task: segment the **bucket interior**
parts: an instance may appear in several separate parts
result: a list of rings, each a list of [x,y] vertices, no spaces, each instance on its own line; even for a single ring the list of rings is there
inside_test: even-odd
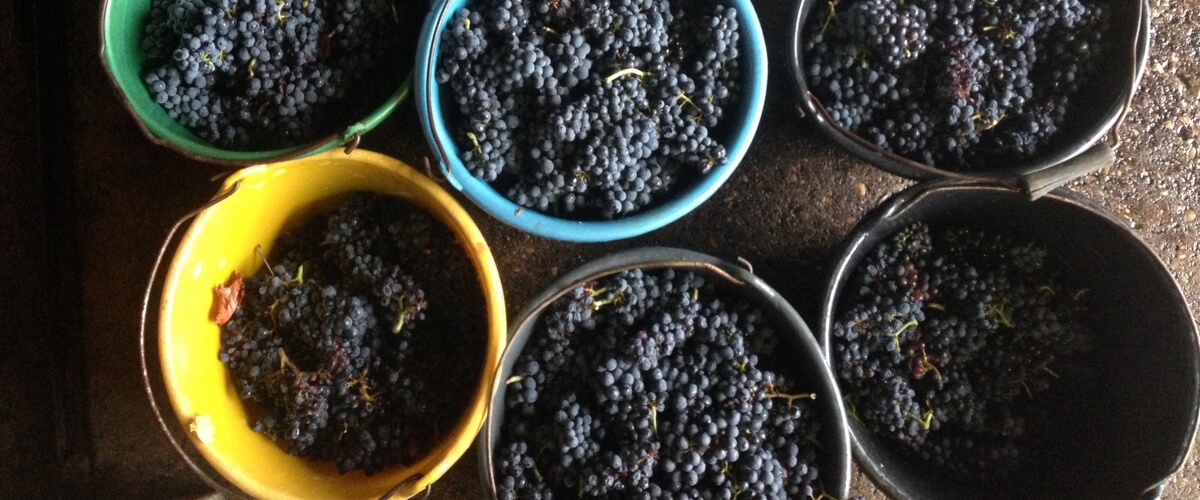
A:
[[[686,215],[708,199],[726,182],[749,149],[758,127],[766,97],[768,61],[764,36],[753,4],[748,0],[722,0],[718,3],[737,8],[741,49],[741,97],[737,105],[727,109],[717,130],[727,150],[727,161],[704,174],[688,179],[688,183],[645,210],[614,220],[577,220],[523,208],[504,196],[502,190],[472,175],[460,156],[451,121],[457,112],[450,99],[442,95],[444,88],[435,77],[441,54],[442,33],[453,21],[455,13],[469,5],[470,0],[441,0],[425,21],[419,44],[415,78],[418,112],[426,138],[437,157],[442,171],[449,181],[482,209],[503,222],[524,231],[544,237],[574,242],[602,242],[634,237],[660,228]]]
[[[725,263],[713,257],[685,250],[651,247],[622,252],[591,263],[563,276],[530,303],[514,323],[509,345],[500,364],[485,430],[480,436],[481,466],[486,497],[493,497],[493,484],[491,455],[500,442],[505,411],[505,386],[502,382],[509,377],[524,347],[540,326],[540,315],[554,300],[580,284],[628,269],[637,268],[649,271],[670,268],[680,271],[692,271],[715,284],[721,292],[744,300],[760,308],[783,342],[775,358],[787,357],[790,362],[779,371],[795,382],[794,392],[817,392],[816,406],[821,425],[818,437],[822,452],[817,464],[821,475],[819,479],[826,493],[842,499],[849,495],[850,473],[849,437],[844,426],[846,416],[839,403],[840,393],[822,358],[820,348],[808,326],[789,304],[762,281],[743,269]]]
[[[1134,498],[1163,481],[1179,467],[1187,455],[1195,431],[1200,367],[1196,326],[1174,279],[1154,253],[1126,226],[1098,205],[1063,190],[1032,203],[1022,194],[1003,189],[962,185],[904,192],[912,198],[887,215],[877,210],[857,230],[847,258],[839,263],[839,274],[824,313],[836,311],[837,296],[857,263],[879,243],[915,221],[925,221],[935,234],[939,229],[967,227],[998,233],[1048,248],[1048,265],[1059,265],[1061,282],[1081,291],[1088,312],[1084,323],[1094,334],[1093,356],[1097,380],[1075,397],[1072,413],[1060,415],[1049,427],[1034,431],[1055,436],[1048,448],[1027,451],[1025,466],[1006,480],[986,483],[955,479],[872,438],[862,424],[850,419],[858,459],[883,488],[897,498]],[[823,340],[828,347],[830,319],[823,321]]]
[[[1080,87],[1070,99],[1066,116],[1058,132],[1032,158],[1017,162],[1010,168],[961,172],[946,170],[911,161],[902,161],[888,155],[865,139],[856,140],[845,135],[818,112],[818,97],[809,94],[803,49],[808,17],[829,8],[825,0],[799,0],[788,49],[790,78],[800,106],[813,120],[818,129],[837,144],[876,166],[894,174],[913,179],[927,179],[947,176],[980,180],[1012,180],[1014,176],[1044,169],[1075,157],[1102,138],[1117,122],[1126,106],[1128,97],[1134,92],[1147,63],[1150,40],[1150,8],[1148,0],[1108,2],[1110,21],[1106,50],[1095,62],[1096,67],[1088,84]]]
[[[308,143],[280,149],[238,151],[219,147],[200,137],[174,119],[156,102],[143,81],[147,58],[141,44],[151,11],[152,0],[107,0],[104,7],[101,29],[102,44],[101,49],[102,62],[126,107],[151,139],[163,145],[195,158],[223,163],[241,164],[245,165],[309,155],[334,148],[358,133],[366,132],[385,119],[408,94],[411,86],[411,72],[398,89],[355,124],[326,137],[317,138]],[[405,42],[409,45],[415,42],[417,21],[411,21],[413,42]]]
[[[220,474],[248,494],[262,498],[376,498],[417,472],[424,477],[400,492],[405,495],[415,494],[442,475],[469,447],[482,423],[487,391],[504,342],[505,313],[497,270],[487,245],[469,217],[453,199],[424,176],[397,161],[372,153],[357,150],[351,157],[338,152],[303,160],[242,169],[225,183],[225,190],[240,182],[235,193],[198,215],[180,244],[167,275],[161,304],[159,344],[164,382],[176,415],[185,429],[202,416],[209,418],[214,429],[212,441],[203,442],[189,432],[192,444]],[[358,189],[400,197],[426,210],[451,228],[475,267],[486,306],[487,331],[479,334],[488,344],[483,355],[480,380],[463,414],[445,416],[452,429],[440,444],[416,464],[398,465],[367,477],[361,470],[340,475],[333,462],[315,462],[290,455],[270,438],[251,430],[249,413],[225,367],[218,358],[221,330],[211,319],[214,286],[225,282],[234,270],[250,276],[263,265],[254,248],[259,244],[266,256],[280,231],[313,212],[315,208]]]

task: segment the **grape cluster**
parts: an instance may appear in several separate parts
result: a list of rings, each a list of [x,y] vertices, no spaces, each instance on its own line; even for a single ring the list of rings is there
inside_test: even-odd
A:
[[[271,262],[258,273],[244,278],[245,298],[228,322],[222,325],[220,360],[228,367],[240,397],[259,404],[262,416],[251,424],[255,430],[276,439],[290,454],[322,461],[334,461],[342,472],[361,469],[370,474],[398,463],[413,463],[433,448],[467,406],[482,366],[483,300],[478,291],[460,284],[475,282],[473,269],[448,229],[423,212],[393,199],[359,193],[347,200],[329,217],[318,217],[277,240]]]
[[[411,43],[398,35],[416,26],[420,12],[412,3],[387,0],[153,0],[142,42],[148,69],[143,79],[153,99],[174,119],[200,137],[216,145],[232,149],[292,147],[338,131],[366,113],[398,88],[407,70],[394,63]]]
[[[1031,424],[1049,416],[1058,397],[1049,391],[1087,375],[1091,335],[1082,322],[1084,291],[1068,289],[1059,283],[1043,248],[967,229],[948,230],[934,238],[925,224],[915,223],[873,249],[847,281],[832,330],[832,352],[836,371],[855,417],[876,435],[933,464],[976,478],[993,478],[1010,474],[1021,466],[1022,445],[1029,442]]]
[[[692,272],[670,270],[628,270],[577,287],[545,309],[506,383],[502,429],[492,457],[499,499],[606,498],[802,498],[822,492],[818,481],[819,423],[811,399],[819,395],[799,392],[800,383],[771,368],[796,361],[776,346],[781,341],[759,310],[736,298],[724,297],[714,285]]]
[[[517,205],[545,213],[579,219],[611,219],[626,216],[656,204],[712,168],[726,163],[727,112],[737,103],[740,79],[738,18],[736,9],[716,5],[663,0],[632,0],[626,1],[540,0],[532,3],[509,0],[476,0],[454,15],[443,35],[436,77],[445,90],[450,129],[471,174],[490,183]]]
[[[1105,0],[1016,0],[999,2],[970,0],[829,0],[828,5],[817,5],[806,26],[802,45],[807,82],[836,124],[879,147],[918,162],[951,170],[985,170],[1006,167],[1011,161],[1031,158],[1049,143],[1064,121],[1070,100],[1077,90],[1095,77],[1097,61],[1104,55],[1104,37],[1110,26],[1110,8]]]

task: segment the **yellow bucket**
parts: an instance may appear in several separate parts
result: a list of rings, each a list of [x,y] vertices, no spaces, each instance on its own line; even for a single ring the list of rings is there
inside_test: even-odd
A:
[[[260,498],[378,498],[407,480],[395,495],[403,499],[420,492],[444,474],[471,445],[484,420],[491,380],[505,343],[506,321],[501,282],[490,250],[472,219],[446,191],[417,171],[393,158],[360,150],[348,155],[338,151],[293,161],[246,168],[227,178],[218,196],[228,196],[199,213],[182,239],[165,278],[159,321],[159,350],[165,387],[174,410],[195,448],[225,479],[248,494]],[[340,475],[334,463],[316,462],[289,455],[271,439],[250,429],[248,414],[224,365],[219,361],[220,329],[211,319],[214,286],[225,282],[233,270],[249,276],[262,266],[253,249],[260,244],[266,254],[282,229],[308,214],[316,203],[354,191],[367,191],[400,197],[431,213],[451,228],[474,264],[487,306],[488,324],[485,364],[468,408],[446,439],[418,463],[392,467],[368,477],[360,471]]]

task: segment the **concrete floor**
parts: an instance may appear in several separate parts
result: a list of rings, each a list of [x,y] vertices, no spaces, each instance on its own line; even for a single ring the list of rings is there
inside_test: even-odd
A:
[[[70,117],[65,117],[73,155],[75,222],[80,254],[82,357],[86,364],[86,405],[82,421],[88,445],[63,473],[65,497],[140,498],[195,497],[210,491],[179,461],[159,432],[143,393],[135,346],[142,289],[165,230],[173,221],[214,194],[225,169],[189,161],[146,141],[110,90],[96,56],[97,2],[69,2],[62,15],[68,25]],[[515,312],[557,274],[613,250],[648,245],[676,245],[730,258],[743,257],[755,264],[755,271],[789,298],[813,325],[827,267],[843,236],[871,206],[911,183],[875,169],[826,142],[791,112],[791,99],[782,64],[791,1],[755,0],[772,48],[768,104],[751,151],[726,185],[700,209],[660,231],[622,242],[584,245],[550,241],[517,232],[488,217],[460,197],[479,224],[499,263],[510,312]],[[1178,280],[1191,305],[1200,302],[1200,143],[1200,0],[1156,0],[1152,2],[1155,33],[1149,68],[1120,136],[1116,165],[1071,183],[1070,188],[1099,201],[1121,216],[1157,251]],[[411,102],[401,106],[385,124],[367,136],[362,146],[419,166],[428,153]],[[432,499],[478,498],[477,456],[469,452],[433,489]],[[1168,499],[1200,498],[1200,458],[1193,452],[1165,492]],[[861,476],[857,476],[852,491],[872,499],[883,497]]]

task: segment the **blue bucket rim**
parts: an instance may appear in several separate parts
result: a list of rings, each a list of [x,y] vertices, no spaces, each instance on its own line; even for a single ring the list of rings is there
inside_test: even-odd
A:
[[[743,63],[743,80],[747,85],[739,115],[728,119],[737,119],[742,123],[727,146],[727,160],[725,164],[715,167],[686,188],[652,209],[624,218],[607,221],[581,221],[556,217],[522,207],[504,197],[486,182],[471,175],[457,153],[458,148],[452,139],[441,111],[440,85],[435,80],[436,62],[443,29],[448,25],[453,13],[467,4],[471,0],[438,0],[426,19],[419,38],[414,82],[417,109],[423,132],[437,159],[439,169],[453,187],[464,193],[472,202],[492,216],[513,227],[532,234],[553,239],[577,242],[606,242],[638,236],[660,228],[688,214],[710,198],[728,179],[744,157],[755,135],[765,103],[767,80],[767,51],[762,27],[750,0],[721,0],[736,9],[739,15],[739,33],[744,38]]]

